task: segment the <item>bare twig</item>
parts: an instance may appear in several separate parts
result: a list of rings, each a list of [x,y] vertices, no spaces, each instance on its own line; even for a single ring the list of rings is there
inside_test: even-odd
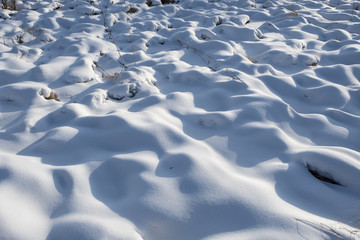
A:
[[[231,73],[231,76],[229,76],[233,79],[235,79],[241,82],[243,82],[238,76],[237,74],[228,68],[225,70]]]
[[[136,68],[136,60],[135,51],[133,38],[132,36],[130,24],[129,23],[127,18],[127,23],[129,27],[129,35],[131,43],[132,50],[133,56],[133,63]]]
[[[110,0],[107,0],[105,10],[102,8],[100,0],[99,1],[99,6],[102,13],[103,18],[104,22],[104,25],[108,34],[109,38],[113,43],[115,46],[120,59],[120,62],[119,62],[122,66],[124,71],[125,69],[126,71],[127,67],[122,57],[122,56],[121,52],[115,39],[113,36],[111,29],[110,29],[106,19],[107,12],[109,1]]]
[[[136,68],[136,60],[134,44],[131,28],[130,23],[129,25],[129,20],[130,19],[126,18],[127,24],[129,28],[129,35],[131,43],[133,58],[133,63]],[[127,13],[134,13],[138,10],[137,9],[130,6],[130,4],[128,4],[128,1],[126,1],[128,6],[129,6],[129,9]]]
[[[112,76],[109,74],[99,65],[98,64],[96,61],[93,61],[94,65],[102,71],[107,77]]]
[[[115,83],[118,80],[124,80],[120,75],[120,73],[117,73],[117,72],[113,74],[110,74],[103,69],[96,61],[93,61],[94,65],[102,71],[103,73],[103,74],[107,75],[103,78],[108,79],[112,79]]]
[[[211,70],[216,71],[217,71],[219,67],[217,62],[214,58],[202,51],[192,46],[187,43],[182,41],[179,38],[177,41],[180,45],[184,46],[188,49],[192,49],[200,58]]]

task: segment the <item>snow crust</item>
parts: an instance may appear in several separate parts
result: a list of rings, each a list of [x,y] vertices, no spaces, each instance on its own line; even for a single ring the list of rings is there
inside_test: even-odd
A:
[[[349,0],[294,1],[248,0],[111,1],[18,0],[16,11],[0,8],[0,239],[94,240],[105,239],[143,240],[318,239],[359,239],[360,167],[360,2]],[[333,179],[337,185],[323,179]]]

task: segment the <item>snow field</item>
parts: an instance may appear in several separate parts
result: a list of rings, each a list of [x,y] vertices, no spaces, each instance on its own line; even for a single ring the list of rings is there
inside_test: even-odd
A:
[[[348,0],[314,1],[251,1],[183,0],[166,5],[154,0],[150,4],[145,1],[18,1],[18,11],[0,10],[0,181],[0,239],[180,239],[290,239],[359,239],[357,227],[359,205],[360,159],[359,137],[360,111],[360,23],[358,3]]]

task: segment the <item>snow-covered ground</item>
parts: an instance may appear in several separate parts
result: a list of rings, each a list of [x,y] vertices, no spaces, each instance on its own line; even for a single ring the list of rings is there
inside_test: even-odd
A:
[[[141,240],[211,240],[360,239],[360,61],[360,2],[351,0],[181,0],[177,1],[113,0],[24,0],[17,2],[18,11],[0,9],[0,239],[31,240],[37,239],[58,240]]]

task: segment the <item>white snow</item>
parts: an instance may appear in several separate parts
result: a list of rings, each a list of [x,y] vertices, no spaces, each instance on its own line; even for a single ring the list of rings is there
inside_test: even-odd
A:
[[[105,239],[143,240],[314,239],[360,239],[360,2],[351,0],[288,1],[284,0],[137,0],[133,1],[107,0],[17,0],[17,10],[0,8],[0,239],[94,240]]]

